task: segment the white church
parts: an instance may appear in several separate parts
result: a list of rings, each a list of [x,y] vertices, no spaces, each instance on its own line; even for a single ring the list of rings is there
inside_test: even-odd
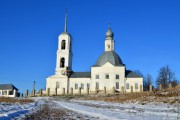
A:
[[[91,67],[91,71],[89,72],[76,72],[72,70],[72,51],[71,47],[72,43],[72,38],[67,29],[67,13],[66,11],[65,21],[65,25],[64,32],[61,33],[58,38],[58,46],[56,64],[55,74],[51,76],[46,78],[46,91],[50,88],[50,94],[55,94],[55,89],[57,89],[57,93],[61,95],[64,90],[67,95],[72,89],[74,94],[78,93],[79,88],[81,88],[81,93],[87,93],[87,90],[89,90],[89,93],[97,93],[103,91],[105,87],[107,92],[107,93],[112,91],[113,88],[116,92],[122,92],[122,87],[124,92],[131,92],[131,89],[133,89],[133,92],[139,92],[143,90],[143,78],[131,71],[126,69],[126,67],[119,56],[115,51],[114,46],[115,46],[114,41],[114,34],[111,29],[110,26],[108,29],[106,33],[105,40],[105,50],[103,54],[101,54],[96,63],[92,66]]]

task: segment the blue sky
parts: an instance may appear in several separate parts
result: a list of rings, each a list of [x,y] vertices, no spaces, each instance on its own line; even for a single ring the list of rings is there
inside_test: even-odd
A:
[[[95,64],[98,58],[104,51],[104,47],[105,33],[108,27],[108,23],[111,23],[111,28],[115,35],[115,50],[119,55],[128,69],[133,70],[140,70],[145,75],[149,73],[152,75],[155,81],[160,67],[167,65],[175,72],[177,79],[180,79],[180,57],[179,53],[180,49],[180,1],[176,0],[171,1],[161,0],[85,0],[87,1],[79,0],[28,0],[0,0],[0,80],[0,84],[5,83],[12,83],[20,89],[20,92],[25,92],[26,89],[32,89],[33,81],[36,81],[36,89],[45,88],[46,81],[46,77],[54,74],[56,59],[56,53],[58,40],[58,36],[64,29],[64,20],[66,8],[68,8],[68,30],[73,38],[72,44],[73,50],[73,71],[90,71],[90,67]]]

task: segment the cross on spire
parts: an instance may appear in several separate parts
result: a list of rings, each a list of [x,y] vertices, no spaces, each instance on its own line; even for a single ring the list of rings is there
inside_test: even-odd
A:
[[[108,26],[110,29],[110,23],[109,21]]]

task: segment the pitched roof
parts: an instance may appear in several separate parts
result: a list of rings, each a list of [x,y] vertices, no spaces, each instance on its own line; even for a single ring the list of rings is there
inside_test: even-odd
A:
[[[14,89],[18,90],[14,85],[10,84],[0,84],[0,90],[14,90]]]
[[[128,78],[143,78],[134,72],[129,70],[128,70],[126,70],[125,73],[125,77]]]
[[[73,72],[70,76],[70,78],[91,78],[91,72]]]

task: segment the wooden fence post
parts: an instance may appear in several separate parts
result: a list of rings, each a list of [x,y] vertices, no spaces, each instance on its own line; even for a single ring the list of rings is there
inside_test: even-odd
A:
[[[65,93],[65,88],[63,88],[62,94],[64,97]]]
[[[162,91],[162,85],[160,83],[159,87],[159,91]]]
[[[42,89],[40,89],[40,96],[42,96]]]
[[[50,96],[50,88],[48,88],[47,91],[47,95]]]
[[[57,96],[57,86],[55,89],[55,96]]]
[[[35,89],[33,89],[32,92],[32,96],[35,97]]]
[[[112,94],[115,94],[115,87],[113,86],[112,90]]]
[[[170,82],[169,86],[169,89],[172,89],[172,84]]]
[[[149,85],[149,91],[152,92],[152,85]]]
[[[123,95],[124,93],[124,87],[122,85],[121,89]]]
[[[95,94],[97,94],[97,87],[95,87]]]
[[[131,86],[131,94],[133,94],[133,86]]]
[[[104,94],[106,94],[106,87],[104,87]]]
[[[142,85],[140,85],[140,92],[144,91],[142,89]]]
[[[73,96],[73,88],[71,86],[70,95]]]
[[[79,95],[81,95],[81,87],[79,87],[78,92]]]
[[[89,88],[87,86],[87,95],[89,95]]]
[[[26,97],[28,97],[28,90],[26,90]]]

